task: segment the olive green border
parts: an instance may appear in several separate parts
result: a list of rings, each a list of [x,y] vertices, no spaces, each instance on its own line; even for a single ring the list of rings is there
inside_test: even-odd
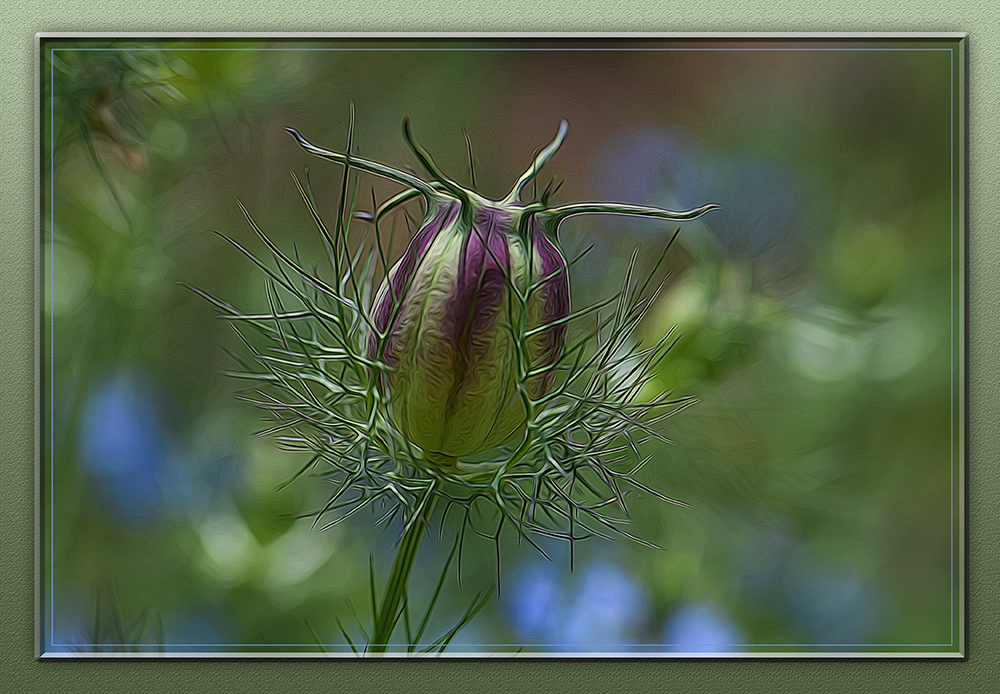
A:
[[[727,691],[766,692],[787,691],[993,691],[1000,676],[1000,546],[994,533],[1000,525],[1000,465],[1000,401],[989,396],[1000,375],[1000,321],[992,307],[1000,303],[1000,254],[992,232],[998,211],[1000,136],[992,126],[1000,99],[999,11],[991,0],[865,2],[833,0],[824,3],[757,0],[734,4],[719,0],[671,5],[653,0],[574,3],[464,3],[459,0],[385,0],[375,3],[318,3],[296,10],[277,0],[205,3],[180,0],[169,12],[145,0],[124,4],[101,0],[26,0],[4,24],[0,77],[0,178],[4,194],[0,212],[2,278],[9,295],[0,304],[0,329],[5,339],[0,350],[0,491],[0,544],[4,552],[0,568],[2,690],[17,691],[398,691]],[[33,473],[34,183],[33,44],[36,31],[102,31],[131,31],[504,31],[965,31],[970,33],[968,264],[968,526],[968,657],[965,661],[855,660],[526,661],[522,660],[379,661],[41,661],[34,659],[34,478]]]

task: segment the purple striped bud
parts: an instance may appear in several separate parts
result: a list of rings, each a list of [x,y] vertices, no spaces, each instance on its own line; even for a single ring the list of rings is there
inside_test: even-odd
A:
[[[389,416],[408,441],[423,449],[425,461],[443,468],[452,468],[459,457],[474,455],[506,443],[526,431],[534,403],[552,389],[554,366],[562,354],[570,312],[567,262],[552,241],[561,222],[572,215],[619,214],[680,221],[693,219],[718,206],[711,204],[683,212],[619,203],[578,203],[549,208],[547,188],[538,202],[525,204],[519,199],[525,187],[560,146],[569,126],[563,121],[554,140],[541,151],[502,201],[489,201],[444,176],[411,137],[407,119],[403,121],[404,135],[420,162],[435,177],[432,183],[382,164],[316,147],[290,129],[302,147],[316,155],[399,183],[409,188],[367,218],[376,224],[384,212],[420,194],[427,203],[429,213],[401,259],[392,267],[375,298],[366,350],[368,358],[380,365],[379,387],[389,402]]]
[[[409,441],[423,449],[431,460],[450,459],[476,454],[506,443],[526,430],[528,412],[518,381],[531,399],[543,396],[553,382],[550,373],[527,375],[555,363],[562,353],[570,307],[567,262],[547,237],[533,211],[516,201],[491,202],[477,197],[461,201],[443,197],[381,286],[373,305],[373,324],[382,337],[373,332],[367,341],[368,356],[387,365],[382,384],[389,391],[393,421]]]

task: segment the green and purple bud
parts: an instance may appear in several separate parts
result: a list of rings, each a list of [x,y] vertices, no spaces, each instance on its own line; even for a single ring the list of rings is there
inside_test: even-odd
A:
[[[555,139],[540,153],[502,201],[489,200],[447,178],[412,137],[404,119],[404,137],[434,182],[378,163],[316,147],[290,129],[302,147],[313,154],[401,183],[409,188],[366,217],[376,224],[389,209],[421,195],[428,205],[425,219],[405,252],[387,274],[372,304],[366,346],[367,358],[379,366],[378,387],[387,402],[390,420],[407,441],[423,450],[423,461],[442,469],[454,469],[458,458],[476,455],[525,435],[534,404],[553,388],[555,366],[562,355],[570,316],[568,264],[554,242],[563,219],[578,214],[623,214],[671,220],[690,220],[717,206],[710,205],[684,212],[615,203],[581,203],[549,208],[547,190],[539,202],[523,203],[520,193],[563,142],[569,125],[564,120]]]
[[[393,420],[403,434],[433,458],[456,458],[480,453],[510,441],[526,430],[528,410],[518,382],[532,399],[542,397],[552,382],[551,372],[524,377],[557,361],[563,349],[570,306],[568,271],[565,259],[545,234],[530,208],[514,203],[444,199],[417,234],[382,285],[373,306],[372,321],[383,338],[370,334],[367,353],[387,366],[384,382],[390,394]]]

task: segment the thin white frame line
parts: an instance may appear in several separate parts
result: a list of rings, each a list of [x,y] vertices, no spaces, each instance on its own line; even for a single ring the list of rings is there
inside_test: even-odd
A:
[[[54,581],[55,554],[54,549],[54,533],[55,525],[54,512],[55,506],[54,499],[55,477],[54,467],[55,451],[55,418],[54,413],[55,391],[55,313],[54,309],[55,243],[55,185],[54,181],[55,163],[54,109],[55,97],[54,60],[50,57],[50,188],[49,193],[50,215],[50,283],[51,287],[50,306],[50,383],[50,429],[51,437],[49,454],[50,458],[50,550],[51,555],[50,566],[51,577],[50,588],[51,592],[50,619],[51,619],[49,640],[54,641],[55,634],[54,623],[55,608]]]

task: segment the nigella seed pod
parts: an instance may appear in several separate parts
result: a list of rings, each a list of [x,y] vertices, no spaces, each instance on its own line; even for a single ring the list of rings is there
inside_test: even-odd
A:
[[[622,214],[670,220],[691,220],[717,206],[711,204],[684,212],[616,203],[579,203],[549,208],[549,189],[531,204],[520,200],[523,190],[562,143],[569,125],[563,121],[554,140],[544,148],[502,201],[489,200],[447,178],[411,136],[408,121],[403,122],[404,137],[422,165],[434,177],[431,182],[383,164],[314,146],[293,130],[289,130],[306,152],[402,184],[408,188],[370,215],[357,214],[378,227],[381,218],[397,206],[421,195],[428,212],[402,257],[389,269],[364,320],[369,332],[364,342],[365,366],[372,377],[366,387],[366,408],[375,407],[364,428],[368,432],[377,412],[417,451],[413,463],[451,472],[459,471],[458,458],[474,456],[522,437],[518,446],[502,466],[513,465],[534,450],[532,428],[556,380],[571,315],[568,264],[555,242],[561,221],[579,214]],[[358,305],[341,296],[344,305]],[[379,391],[377,406],[371,389]]]
[[[433,180],[353,155],[353,107],[345,152],[322,150],[288,129],[305,151],[344,167],[336,221],[328,226],[320,215],[310,183],[292,176],[327,250],[329,268],[306,270],[297,253],[287,254],[259,228],[242,204],[248,223],[271,252],[272,264],[230,239],[266,276],[267,311],[246,313],[197,289],[229,318],[250,355],[231,376],[255,382],[242,397],[269,412],[277,424],[267,430],[284,449],[311,454],[292,480],[321,466],[334,492],[313,517],[326,530],[367,508],[381,515],[376,526],[399,518],[403,529],[383,598],[377,610],[365,653],[386,653],[402,609],[408,578],[421,541],[434,517],[443,526],[456,506],[464,512],[452,554],[460,558],[467,527],[480,536],[471,515],[483,504],[500,515],[494,537],[498,547],[508,523],[540,551],[531,534],[574,541],[611,531],[638,541],[618,525],[630,517],[624,501],[630,487],[683,506],[632,477],[651,457],[639,451],[645,439],[660,438],[655,426],[693,402],[664,393],[648,399],[641,392],[672,345],[670,332],[653,346],[638,345],[632,336],[660,289],[646,291],[661,265],[657,263],[644,281],[633,276],[640,249],[634,250],[618,295],[572,313],[568,265],[556,242],[562,220],[580,214],[621,214],[668,220],[692,220],[716,206],[711,204],[684,212],[609,202],[578,203],[549,208],[549,188],[534,202],[521,201],[522,191],[561,144],[567,132],[567,122],[502,200],[489,200],[445,177],[412,138],[404,120],[404,137]],[[388,266],[379,225],[387,213],[421,196],[427,213],[403,255],[390,267],[373,299],[375,268]],[[406,188],[368,214],[355,209],[359,174],[380,176]],[[351,226],[356,219],[369,221],[371,237],[359,241]],[[571,347],[566,345],[569,321],[579,320]],[[463,624],[485,603],[474,602]]]
[[[552,380],[550,374],[527,375],[557,362],[563,348],[570,306],[568,271],[564,257],[543,232],[532,211],[521,204],[469,200],[442,200],[383,282],[373,306],[373,324],[383,338],[372,332],[368,341],[368,356],[387,365],[384,383],[391,399],[393,420],[407,439],[424,450],[430,460],[447,460],[480,453],[510,441],[526,430],[528,413],[524,395],[535,400],[544,395]]]

